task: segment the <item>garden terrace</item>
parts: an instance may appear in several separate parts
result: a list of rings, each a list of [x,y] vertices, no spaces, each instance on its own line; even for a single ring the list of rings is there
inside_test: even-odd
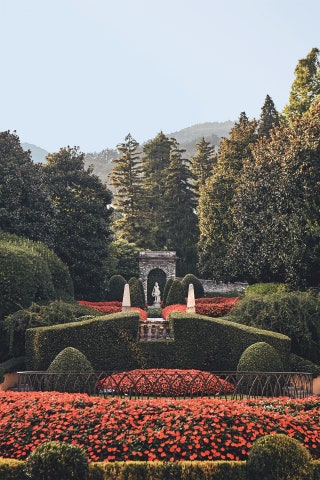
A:
[[[304,398],[312,395],[312,374],[299,372],[207,372],[198,370],[160,369],[138,369],[133,371],[117,372],[83,373],[79,372],[63,372],[29,371],[19,372],[18,391],[54,391],[80,393],[85,393],[107,397],[112,396],[127,396],[131,398],[154,397],[220,397],[232,399],[263,397],[276,397],[285,396],[293,398]]]

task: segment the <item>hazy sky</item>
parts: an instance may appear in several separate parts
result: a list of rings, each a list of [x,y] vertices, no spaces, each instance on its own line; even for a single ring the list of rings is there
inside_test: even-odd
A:
[[[16,130],[22,142],[33,143],[51,152],[58,151],[60,147],[78,145],[83,152],[99,151],[105,148],[114,148],[130,132],[139,143],[152,138],[161,130],[166,134],[201,122],[235,120],[243,110],[251,118],[259,116],[266,94],[270,94],[279,112],[287,102],[298,59],[305,57],[314,46],[320,48],[320,0],[51,0],[0,0],[1,87],[0,130]]]

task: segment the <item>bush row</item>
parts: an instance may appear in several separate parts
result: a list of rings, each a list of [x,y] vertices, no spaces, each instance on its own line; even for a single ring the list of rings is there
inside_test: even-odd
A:
[[[72,324],[59,325],[26,330],[26,357],[27,369],[34,370],[45,370],[60,351],[67,347],[71,346],[81,351],[89,359],[95,371],[108,370],[129,370],[137,368],[191,368],[215,371],[236,370],[238,362],[244,350],[253,343],[260,342],[266,342],[276,349],[285,368],[289,367],[290,339],[283,335],[233,323],[222,319],[212,319],[201,315],[186,313],[173,313],[170,318],[170,327],[173,339],[163,341],[139,343],[137,338],[139,322],[139,315],[131,311],[104,316]]]
[[[189,461],[173,463],[163,462],[136,462],[93,462],[88,464],[88,472],[86,480],[128,480],[195,480],[248,480],[246,461]],[[5,459],[0,459],[0,476],[1,480],[28,480],[25,470],[26,462],[21,460]],[[304,477],[307,480],[320,480],[320,461],[312,461],[311,464],[312,473]],[[280,479],[294,478],[287,476]],[[279,477],[272,477],[276,480]]]

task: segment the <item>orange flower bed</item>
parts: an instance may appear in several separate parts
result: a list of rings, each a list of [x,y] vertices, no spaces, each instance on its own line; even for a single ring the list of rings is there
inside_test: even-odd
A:
[[[87,306],[103,313],[108,314],[117,313],[122,311],[122,302],[117,301],[103,302],[93,302],[82,300],[78,300],[79,304]],[[131,307],[131,310],[134,310],[139,312],[140,316],[140,320],[144,320],[143,321],[147,320],[147,312],[137,307]]]
[[[25,459],[39,445],[46,441],[64,441],[81,447],[85,449],[91,461],[129,461],[133,460],[154,461],[209,460],[246,460],[252,445],[257,438],[270,434],[281,433],[291,436],[301,442],[310,452],[315,459],[320,459],[320,401],[318,397],[303,399],[278,398],[274,399],[231,400],[200,398],[176,400],[169,398],[131,400],[126,398],[111,398],[107,399],[80,394],[72,394],[53,392],[8,392],[0,392],[0,456],[6,458]]]
[[[199,298],[195,300],[195,309],[197,314],[213,317],[220,317],[225,315],[239,302],[240,298],[236,297],[213,297],[211,298]],[[167,321],[171,312],[185,312],[187,307],[186,305],[179,304],[175,304],[165,307],[162,311],[162,317]]]

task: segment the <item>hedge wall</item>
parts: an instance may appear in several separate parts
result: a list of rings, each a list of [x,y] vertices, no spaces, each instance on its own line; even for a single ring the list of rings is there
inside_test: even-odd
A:
[[[69,346],[79,349],[89,359],[95,371],[104,370],[128,370],[136,368],[192,368],[215,371],[235,371],[241,355],[248,346],[257,342],[267,342],[277,350],[285,369],[289,367],[290,342],[289,338],[281,334],[233,323],[222,319],[213,319],[195,314],[185,313],[175,313],[171,315],[170,323],[174,339],[165,341],[138,343],[137,339],[139,316],[133,312],[123,312],[80,322],[76,324],[67,324],[27,330],[26,341],[27,369],[34,370],[46,370],[53,359],[60,351]]]
[[[141,344],[137,343],[137,338],[139,319],[139,313],[129,312],[124,312],[99,317],[74,323],[28,329],[26,333],[26,369],[31,370],[46,370],[57,354],[65,348],[70,346],[78,349],[86,356],[96,371],[109,370],[127,370],[145,366]]]
[[[43,301],[60,298],[65,299],[69,299],[73,297],[73,285],[67,268],[63,263],[52,251],[42,244],[12,235],[0,232],[0,320],[7,315],[25,307],[29,307],[32,302]]]
[[[169,480],[211,479],[214,480],[247,480],[246,461],[186,461],[173,463],[167,462],[96,462],[89,463],[89,469],[88,480],[122,480],[130,479],[131,480]],[[0,476],[1,480],[28,480],[25,471],[25,462],[21,460],[5,459],[0,458]],[[312,462],[314,469],[313,477],[308,480],[320,480],[320,462],[314,460]]]

